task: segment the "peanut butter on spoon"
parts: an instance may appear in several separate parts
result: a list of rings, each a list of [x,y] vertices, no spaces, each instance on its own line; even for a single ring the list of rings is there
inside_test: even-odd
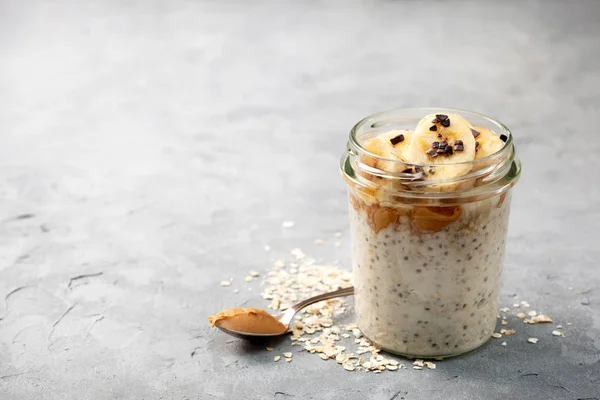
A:
[[[230,308],[208,317],[211,327],[217,327],[238,332],[260,334],[272,334],[276,335],[283,334],[289,328],[263,309],[249,308]]]
[[[347,287],[331,292],[325,293],[303,300],[277,315],[275,317],[262,309],[250,308],[230,308],[208,317],[212,327],[216,327],[225,333],[243,339],[251,340],[254,338],[261,338],[278,336],[287,333],[296,313],[308,306],[317,302],[345,296],[353,295],[354,291],[354,287]]]

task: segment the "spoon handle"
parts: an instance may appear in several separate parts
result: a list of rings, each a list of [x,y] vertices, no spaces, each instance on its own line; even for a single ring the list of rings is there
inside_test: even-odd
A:
[[[309,298],[302,301],[292,306],[291,308],[298,312],[304,308],[310,305],[321,301],[339,297],[349,296],[354,294],[354,287],[350,287],[344,288],[331,292],[326,293]]]

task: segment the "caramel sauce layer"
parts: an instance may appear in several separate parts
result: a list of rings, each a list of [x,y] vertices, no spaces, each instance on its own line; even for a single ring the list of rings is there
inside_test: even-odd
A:
[[[461,214],[461,206],[435,207],[427,206],[429,207],[415,206],[410,216],[413,227],[417,230],[425,232],[436,232],[440,231],[448,225],[458,219]]]
[[[375,203],[368,205],[359,199],[352,195],[351,194],[350,198],[354,208],[357,209],[362,209],[366,212],[368,217],[367,220],[372,229],[377,233],[391,225],[398,223],[401,215],[399,210],[396,208],[383,206],[377,203]]]
[[[461,214],[461,207],[458,205],[444,207],[428,206],[408,206],[405,208],[400,208],[387,206],[375,202],[370,204],[363,201],[351,193],[350,198],[352,206],[357,210],[363,210],[367,216],[367,221],[373,230],[377,233],[391,225],[399,223],[402,215],[407,215],[414,230],[418,232],[439,232],[451,223],[457,220]]]

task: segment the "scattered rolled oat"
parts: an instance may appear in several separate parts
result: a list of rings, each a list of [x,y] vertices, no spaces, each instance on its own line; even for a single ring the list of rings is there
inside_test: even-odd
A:
[[[529,338],[526,340],[530,343],[536,344],[539,340],[538,338]]]
[[[306,258],[306,256],[304,252],[300,249],[298,248],[294,248],[296,249],[292,249],[291,253],[294,257],[295,255],[296,260],[301,260],[305,258]]]
[[[314,244],[319,245],[323,244],[324,243],[322,239],[315,239],[314,242]]]
[[[502,346],[506,346],[508,344],[506,342],[502,342],[501,344]]]
[[[342,237],[342,233],[338,231],[339,232],[335,232],[334,235],[334,237],[338,238]]]
[[[234,289],[234,293],[239,293],[239,290],[238,289]]]
[[[508,307],[503,307],[505,308],[501,308],[500,311],[505,313],[510,311],[510,308]]]
[[[282,227],[285,228],[293,228],[295,226],[295,222],[293,221],[283,221],[282,223]]]
[[[231,282],[229,281],[221,281],[220,284],[222,287],[227,287],[231,285]]]
[[[335,248],[336,247],[341,247],[341,242],[337,241],[334,243]]]
[[[254,278],[251,276],[246,276],[244,279],[245,282],[249,282],[253,281]]]
[[[256,271],[249,271],[249,275],[253,277],[259,277],[260,275],[260,273]]]
[[[294,355],[290,352],[286,352],[281,354],[286,358],[290,358]]]
[[[387,358],[380,354],[380,349],[362,335],[355,322],[342,326],[336,325],[336,317],[346,311],[347,305],[345,298],[337,298],[320,302],[307,307],[296,315],[290,337],[292,346],[301,346],[308,354],[315,354],[324,360],[333,359],[345,369],[349,371],[361,371],[379,373],[386,371],[395,371],[406,367],[393,359]],[[280,311],[288,308],[302,299],[352,285],[350,272],[332,265],[318,265],[316,260],[307,256],[299,249],[293,249],[291,260],[278,260],[274,262],[273,269],[264,275],[262,298],[271,302],[268,307],[276,311]],[[287,362],[291,361],[291,353],[282,353]],[[351,343],[342,343],[342,339],[353,339],[344,341]]]
[[[518,317],[516,318],[523,319],[527,316],[523,313],[519,313],[516,315]]]
[[[513,329],[503,329],[500,331],[503,335],[508,336],[515,334],[517,332]]]
[[[552,335],[557,336],[563,337],[565,336],[563,332],[557,330],[553,330],[552,333]]]
[[[561,325],[557,325],[556,327],[557,329],[561,329],[564,327]]]
[[[430,369],[436,369],[436,364],[432,362],[425,362],[425,365]]]
[[[293,360],[290,358],[286,358],[285,360],[286,362],[290,362]]]
[[[496,338],[501,338],[502,336],[502,334],[500,333],[495,332],[493,333],[492,333],[491,337]]]
[[[509,323],[507,321],[503,319],[501,322],[501,325],[505,326]]]
[[[273,358],[274,362],[275,362],[279,361],[281,358],[281,356],[276,356]]]
[[[538,313],[534,310],[530,311],[526,314],[531,317],[535,317],[537,314]]]
[[[552,323],[553,321],[551,318],[545,315],[541,314],[534,316],[529,319],[523,321],[528,324],[547,323]]]

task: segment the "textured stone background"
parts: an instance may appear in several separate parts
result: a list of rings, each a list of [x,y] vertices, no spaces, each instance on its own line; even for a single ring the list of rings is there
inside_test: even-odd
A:
[[[0,399],[455,399],[600,399],[600,251],[598,229],[600,221],[600,139],[595,128],[600,104],[600,1],[396,1],[328,2],[124,1],[0,1],[0,353]],[[504,122],[513,130],[525,170],[514,196],[502,301],[510,305],[514,293],[566,326],[564,339],[550,336],[548,327],[522,326],[506,348],[493,341],[476,352],[440,363],[436,371],[401,371],[379,375],[347,372],[314,356],[298,353],[291,364],[272,363],[273,355],[210,330],[205,317],[224,307],[244,304],[263,306],[257,282],[245,288],[239,282],[249,269],[264,270],[295,246],[309,254],[349,266],[345,188],[336,168],[350,127],[359,119],[375,111],[413,105],[441,105],[478,110]],[[218,284],[230,276],[242,290],[238,295]],[[343,247],[333,247],[333,231],[344,231]],[[296,228],[282,231],[282,220],[296,220]],[[538,345],[527,344],[526,337],[540,336]],[[317,237],[328,239],[320,248],[311,243]],[[290,348],[284,341],[276,351]]]

